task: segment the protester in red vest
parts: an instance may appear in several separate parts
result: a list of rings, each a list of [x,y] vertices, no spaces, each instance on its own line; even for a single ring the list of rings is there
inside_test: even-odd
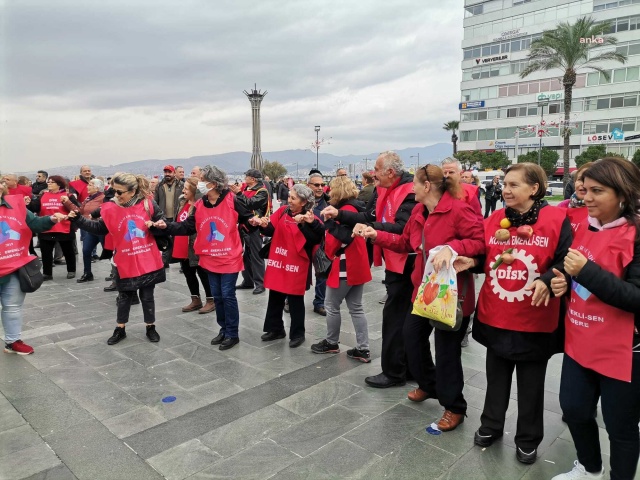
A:
[[[50,216],[36,217],[34,213],[27,211],[23,195],[6,195],[6,181],[1,181],[0,186],[0,296],[2,308],[1,316],[5,339],[5,352],[26,355],[33,353],[33,348],[20,340],[22,328],[22,308],[26,294],[21,290],[17,270],[36,258],[28,253],[32,233],[37,233],[47,230],[66,217],[58,212]]]
[[[556,296],[568,292],[569,300],[565,323],[565,349],[560,388],[560,404],[577,452],[577,459],[571,472],[556,476],[553,480],[566,480],[574,478],[604,478],[596,410],[599,400],[610,446],[610,479],[615,480],[635,478],[640,448],[638,424],[640,420],[640,261],[640,169],[626,159],[606,158],[595,162],[582,174],[585,204],[589,216],[578,225],[571,248],[551,285]]]
[[[467,203],[472,206],[479,216],[482,217],[481,205],[479,198],[479,187],[462,181],[461,175],[463,170],[460,161],[452,157],[448,157],[441,161],[441,167],[445,177],[453,177],[461,186],[463,190],[463,200]]]
[[[239,272],[243,269],[242,246],[238,229],[238,223],[245,222],[255,215],[236,196],[228,187],[226,173],[215,166],[207,165],[201,169],[198,191],[204,196],[194,204],[194,210],[184,221],[167,224],[159,221],[154,227],[163,230],[166,235],[196,235],[194,250],[199,259],[199,265],[208,272],[208,277],[216,308],[216,317],[220,330],[218,335],[211,340],[211,345],[219,345],[219,350],[228,350],[239,343],[239,312],[235,286]]]
[[[400,252],[416,252],[417,256],[412,274],[413,290],[412,299],[415,299],[424,274],[425,265],[430,249],[443,245],[450,247],[439,252],[433,261],[435,267],[445,262],[449,266],[453,251],[462,256],[477,256],[484,252],[483,220],[472,206],[461,200],[464,194],[455,176],[445,177],[439,166],[427,165],[418,169],[414,177],[413,189],[417,203],[401,235],[376,230],[368,226],[363,235],[374,240],[376,245]],[[404,340],[409,370],[419,387],[408,394],[409,401],[422,402],[430,398],[438,400],[445,410],[443,416],[436,424],[439,431],[451,431],[464,421],[468,404],[463,395],[464,378],[461,360],[461,340],[466,331],[470,316],[475,306],[475,295],[471,294],[474,277],[468,273],[460,273],[457,280],[458,292],[465,297],[463,308],[463,321],[459,330],[454,332],[435,329],[436,362],[434,366],[431,354],[429,340],[433,328],[425,318],[409,313],[404,324]]]
[[[382,317],[382,335],[381,361],[382,373],[365,378],[365,384],[375,388],[385,388],[406,385],[406,365],[403,335],[404,320],[410,311],[413,287],[411,279],[415,256],[386,249],[374,244],[373,253],[373,262],[375,266],[385,265],[385,283],[387,295]],[[355,231],[363,230],[368,226],[391,233],[401,234],[416,204],[413,189],[413,176],[404,170],[404,164],[396,152],[387,151],[380,154],[375,162],[374,171],[378,182],[375,209],[358,212],[339,211],[332,206],[326,208],[320,213],[323,218],[335,218],[341,223],[352,226]]]
[[[31,187],[24,185],[18,184],[18,176],[12,173],[6,173],[2,178],[5,183],[7,190],[7,195],[21,195],[30,199],[32,196],[32,191]]]
[[[552,267],[561,266],[572,240],[571,226],[563,210],[549,205],[544,199],[546,191],[546,175],[540,166],[530,163],[520,163],[509,167],[505,178],[504,197],[507,208],[495,211],[485,222],[485,254],[483,271],[487,275],[479,296],[472,337],[487,348],[486,359],[487,389],[480,427],[474,437],[475,444],[486,448],[503,435],[506,411],[508,407],[513,371],[517,373],[518,395],[518,419],[515,437],[517,459],[523,463],[534,463],[537,457],[537,448],[543,437],[544,383],[547,364],[550,356],[561,351],[557,334],[560,314],[560,299],[551,297],[550,283],[554,275]],[[460,257],[456,262],[457,269],[464,269],[480,263],[479,259]]]
[[[270,341],[286,337],[283,319],[285,300],[288,297],[291,320],[289,347],[296,348],[305,341],[305,317],[304,294],[311,284],[311,260],[313,247],[319,244],[324,235],[324,224],[313,214],[314,194],[310,188],[301,184],[296,184],[289,190],[288,206],[281,207],[269,217],[253,217],[250,221],[251,225],[260,226],[264,235],[272,237],[265,274],[265,285],[269,290],[269,297],[263,330],[267,332],[260,337],[264,341]]]
[[[53,260],[53,254],[56,242],[60,244],[66,263],[68,280],[74,278],[76,273],[76,258],[73,246],[74,245],[75,235],[68,220],[64,220],[54,225],[52,229],[38,234],[43,264],[43,273],[45,281],[52,280]],[[69,195],[66,189],[67,183],[63,177],[56,175],[51,175],[46,182],[48,190],[39,197],[33,199],[28,207],[31,211],[45,217],[58,213],[65,215],[70,212],[62,203],[61,198]],[[77,203],[74,197],[72,202]]]
[[[183,313],[198,310],[199,314],[206,314],[214,311],[216,307],[211,291],[208,273],[204,268],[198,265],[199,258],[194,249],[196,234],[188,236],[175,236],[172,257],[180,260],[181,269],[185,277],[191,296],[191,303],[182,308]],[[189,216],[191,211],[195,211],[195,204],[202,196],[197,189],[199,178],[190,177],[185,180],[183,191],[183,195],[176,219],[177,222],[184,222]],[[202,284],[206,300],[204,305],[201,298],[198,277]]]
[[[90,181],[93,177],[91,167],[87,165],[82,165],[80,171],[80,175],[78,179],[73,181],[69,182],[69,189],[70,193],[75,193],[79,202],[83,202],[89,195],[87,188]]]
[[[100,212],[101,219],[89,220],[71,211],[69,218],[80,228],[95,235],[111,234],[114,245],[114,259],[117,271],[115,281],[119,296],[117,311],[117,325],[112,336],[106,341],[110,346],[126,338],[125,326],[129,319],[130,307],[138,289],[146,330],[146,335],[151,342],[158,342],[160,337],[155,328],[155,308],[154,291],[155,285],[166,280],[161,254],[155,239],[149,230],[149,225],[164,219],[164,214],[157,204],[149,198],[149,183],[145,176],[123,173],[113,177],[112,186],[115,192],[115,201],[103,203]]]
[[[368,261],[366,242],[362,237],[353,235],[353,229],[334,220],[327,220],[325,226],[327,233],[325,240],[325,251],[329,258],[334,258],[332,267],[326,282],[326,295],[324,299],[324,306],[326,310],[327,332],[326,338],[320,342],[311,346],[312,352],[320,354],[339,352],[339,341],[341,324],[340,305],[346,301],[356,334],[356,347],[347,351],[347,356],[366,363],[370,362],[368,323],[364,311],[362,300],[364,285],[372,279]],[[364,204],[357,199],[358,190],[354,183],[346,176],[337,176],[331,182],[331,190],[329,203],[339,210],[358,212],[364,210]]]
[[[558,204],[558,207],[566,208],[567,215],[571,221],[572,227],[575,232],[580,224],[588,217],[588,210],[584,202],[584,197],[587,191],[584,189],[583,180],[584,174],[593,164],[593,162],[588,162],[580,167],[576,172],[575,185],[575,190],[572,194],[569,199],[564,200]]]

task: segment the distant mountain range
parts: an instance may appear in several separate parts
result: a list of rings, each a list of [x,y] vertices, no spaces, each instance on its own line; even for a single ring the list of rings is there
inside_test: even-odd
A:
[[[251,153],[239,151],[213,155],[197,156],[188,158],[158,159],[143,160],[108,166],[91,165],[94,175],[101,176],[109,176],[116,172],[130,172],[148,175],[162,175],[163,166],[169,164],[174,166],[182,165],[188,175],[193,167],[214,164],[226,172],[231,177],[239,176],[250,167]],[[263,159],[270,161],[277,161],[286,167],[290,175],[294,176],[305,177],[311,168],[316,168],[316,153],[309,150],[284,150],[286,151],[263,152]],[[358,175],[366,169],[371,170],[379,152],[360,155],[352,155],[338,156],[326,153],[319,153],[319,169],[324,173],[334,172],[339,166],[350,169],[351,175]],[[452,153],[452,145],[448,143],[438,143],[433,145],[422,147],[414,147],[396,151],[400,156],[408,168],[412,166],[438,162]],[[50,168],[46,169],[50,175],[54,174],[72,177],[79,173],[80,165],[72,165]],[[33,178],[36,171],[15,172]]]

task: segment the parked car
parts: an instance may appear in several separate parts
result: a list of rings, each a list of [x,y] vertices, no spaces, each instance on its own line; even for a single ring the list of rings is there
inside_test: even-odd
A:
[[[560,196],[564,195],[564,185],[562,181],[550,181],[548,183],[546,195],[549,196]]]

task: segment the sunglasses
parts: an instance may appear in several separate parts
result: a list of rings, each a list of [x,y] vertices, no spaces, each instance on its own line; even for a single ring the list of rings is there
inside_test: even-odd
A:
[[[327,184],[323,183],[310,183],[308,184],[316,187],[323,187]]]
[[[130,190],[121,191],[119,190],[115,190],[114,188],[114,193],[119,196],[124,194],[130,191]]]
[[[424,170],[426,178],[426,182],[430,182],[430,179],[428,173],[428,168],[429,166],[430,168],[431,164],[426,164],[426,165],[420,168],[420,170]]]

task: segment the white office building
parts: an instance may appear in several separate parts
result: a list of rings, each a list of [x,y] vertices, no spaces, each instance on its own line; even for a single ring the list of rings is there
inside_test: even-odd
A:
[[[553,29],[559,22],[574,22],[582,16],[591,16],[597,20],[608,20],[618,41],[617,49],[628,56],[627,63],[609,62],[599,65],[609,70],[611,78],[607,81],[598,73],[579,70],[576,84],[573,89],[571,121],[575,123],[571,137],[571,159],[592,144],[605,144],[608,151],[619,153],[630,158],[640,146],[640,0],[491,0],[487,1],[465,0],[465,9],[460,110],[459,150],[504,150],[513,161],[519,154],[538,149],[541,138],[543,147],[558,149],[561,163],[563,142],[557,122],[564,118],[562,71],[536,72],[522,80],[519,75],[525,66],[531,42],[545,30]],[[539,138],[540,129],[544,134]]]

